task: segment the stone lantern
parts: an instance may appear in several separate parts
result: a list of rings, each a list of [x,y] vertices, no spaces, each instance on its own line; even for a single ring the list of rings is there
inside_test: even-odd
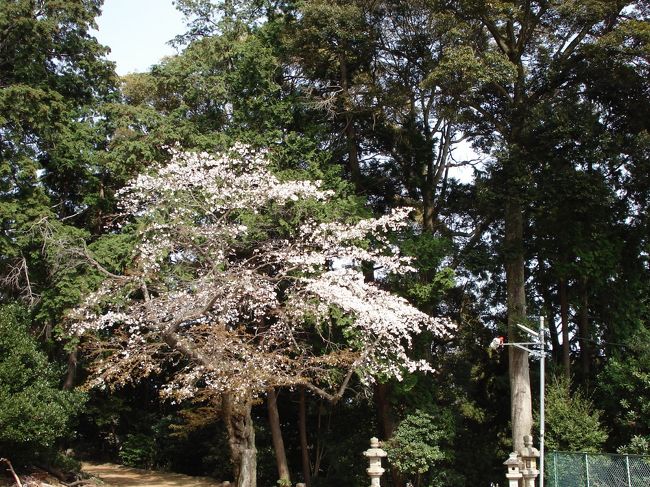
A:
[[[371,479],[370,487],[380,487],[380,478],[385,471],[382,467],[381,463],[381,459],[387,456],[387,452],[380,448],[379,440],[374,436],[370,441],[370,449],[362,453],[369,459],[369,467],[367,472]]]
[[[521,462],[516,452],[511,452],[509,457],[504,463],[507,468],[506,478],[508,479],[508,487],[519,487],[519,483],[523,476],[520,470]]]
[[[524,487],[535,487],[535,479],[539,476],[539,471],[537,468],[537,460],[540,456],[539,450],[533,447],[533,438],[529,435],[524,435],[524,448],[519,452],[522,460],[523,466],[522,472],[524,480]]]

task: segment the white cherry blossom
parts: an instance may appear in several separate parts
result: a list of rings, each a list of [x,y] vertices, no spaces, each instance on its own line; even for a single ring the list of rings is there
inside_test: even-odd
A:
[[[114,387],[157,373],[172,374],[162,393],[178,401],[206,393],[246,396],[261,394],[270,386],[305,386],[331,400],[338,400],[354,372],[367,384],[378,374],[400,378],[405,371],[431,371],[430,363],[412,358],[409,353],[415,336],[426,331],[433,337],[445,337],[454,329],[451,321],[423,314],[405,300],[382,289],[379,282],[366,282],[360,266],[370,262],[384,274],[413,272],[410,259],[400,255],[390,236],[409,226],[409,208],[401,208],[379,218],[346,223],[339,222],[319,223],[305,215],[294,230],[252,229],[246,218],[290,211],[307,198],[325,204],[334,194],[321,188],[320,181],[283,181],[273,174],[267,153],[240,144],[218,155],[171,150],[171,161],[150,174],[141,175],[118,193],[124,219],[137,223],[140,233],[132,265],[124,276],[111,276],[68,317],[71,332],[84,336],[97,357],[91,385]]]

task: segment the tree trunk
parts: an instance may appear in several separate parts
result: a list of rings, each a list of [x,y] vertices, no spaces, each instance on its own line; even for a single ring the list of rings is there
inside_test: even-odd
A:
[[[243,402],[235,402],[231,395],[224,393],[223,402],[223,412],[227,430],[235,483],[236,487],[256,487],[256,455],[254,426],[251,413],[252,405],[250,397]]]
[[[436,222],[436,215],[434,197],[434,189],[429,182],[428,177],[422,189],[423,207],[423,229],[424,233],[433,233]]]
[[[588,287],[586,279],[583,279],[581,284],[580,295],[580,309],[578,319],[578,326],[580,338],[580,351],[581,365],[584,383],[588,384],[591,367],[591,351],[589,323],[589,304]]]
[[[423,186],[421,189],[422,194],[423,220],[423,229],[424,233],[433,233],[436,221],[436,215],[434,199],[435,197],[434,157],[433,153],[430,153],[426,164],[427,172],[423,182]],[[427,139],[430,139],[430,134],[426,134],[428,135]]]
[[[348,168],[352,182],[355,186],[357,192],[360,193],[362,189],[361,175],[357,143],[357,136],[353,113],[353,107],[349,91],[349,78],[347,62],[347,57],[345,51],[346,47],[345,43],[339,56],[342,94],[343,98],[343,108],[345,115],[345,124],[344,131],[348,155]]]
[[[374,390],[374,396],[378,417],[379,435],[382,440],[387,440],[391,438],[393,434],[395,426],[391,413],[390,394],[390,385],[385,383],[376,383]],[[393,487],[401,487],[405,484],[396,468],[390,468]]]
[[[505,264],[507,291],[508,339],[512,342],[517,342],[519,336],[517,324],[523,324],[526,318],[525,275],[525,261],[523,245],[523,212],[521,202],[516,196],[510,195],[507,199],[505,207]],[[524,435],[530,435],[532,430],[532,402],[529,371],[528,353],[515,347],[509,347],[509,374],[511,394],[511,412],[513,451],[520,451],[524,446],[523,439]]]
[[[570,349],[569,334],[568,303],[566,280],[560,278],[559,287],[560,313],[561,317],[562,337],[563,341],[562,348],[562,353],[563,371],[566,377],[570,377]]]
[[[387,440],[392,437],[394,429],[394,424],[393,419],[390,413],[389,390],[389,385],[384,383],[376,383],[374,390],[374,397],[378,415],[379,423],[379,434],[382,440]]]
[[[311,468],[308,447],[306,415],[306,409],[305,388],[300,386],[299,399],[299,431],[303,477],[306,487],[310,487],[311,483]]]
[[[444,187],[446,183],[449,169],[447,164],[454,135],[453,125],[450,123],[446,123],[442,131],[437,155],[430,154],[427,166],[427,173],[422,190],[423,200],[423,228],[425,232],[433,232],[438,224],[439,206],[438,201],[444,192]],[[438,196],[436,197],[437,188],[441,181],[443,181],[443,188]],[[430,139],[429,133],[426,139]]]
[[[65,390],[70,390],[74,387],[75,383],[77,367],[78,353],[78,348],[76,345],[68,355],[66,378],[62,388]]]
[[[555,320],[555,315],[553,310],[552,303],[549,302],[546,320],[548,324],[548,328],[551,341],[552,349],[552,355],[553,363],[556,364],[559,362],[559,358],[561,354],[561,348],[559,340],[558,332]]]
[[[348,166],[350,173],[351,179],[358,193],[362,192],[361,174],[357,144],[357,136],[354,121],[351,115],[346,115],[346,125],[345,130],[346,142],[348,153]]]
[[[546,318],[546,322],[549,332],[551,343],[551,353],[554,365],[558,363],[561,352],[559,340],[558,331],[555,320],[554,304],[553,293],[550,285],[544,277],[548,275],[548,270],[542,258],[538,262],[539,276],[538,280],[539,284],[539,293],[542,297],[543,301],[543,306]]]
[[[271,387],[267,391],[267,401],[269,422],[272,436],[272,441],[275,453],[278,473],[278,477],[282,483],[281,485],[285,484],[290,485],[290,474],[283,440],[281,431],[279,415],[277,404],[277,395],[275,389]]]
[[[543,298],[544,306],[546,313],[546,321],[548,328],[551,341],[553,363],[558,363],[561,352],[559,340],[558,331],[555,320],[554,305],[553,295],[549,285],[543,284],[541,286],[541,294]]]

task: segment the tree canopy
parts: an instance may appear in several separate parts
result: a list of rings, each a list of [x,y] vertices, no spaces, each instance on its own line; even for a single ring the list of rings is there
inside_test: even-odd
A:
[[[227,475],[214,446],[230,444],[239,486],[255,485],[254,463],[263,485],[299,478],[311,485],[362,485],[364,472],[353,452],[366,448],[367,436],[390,438],[395,462],[388,481],[397,487],[409,480],[470,485],[501,478],[501,463],[533,428],[537,376],[524,351],[492,352],[487,346],[496,335],[520,342],[516,325],[546,319],[551,347],[547,365],[560,384],[549,387],[548,429],[559,447],[643,451],[650,435],[647,400],[649,255],[649,6],[646,0],[458,0],[246,1],[178,0],[175,5],[187,18],[187,31],[168,34],[180,51],[145,72],[118,77],[92,32],[102,1],[13,0],[0,4],[0,299],[6,311],[27,308],[7,321],[12,340],[38,359],[43,395],[58,398],[57,379],[66,390],[82,385],[89,393],[76,442],[117,457],[121,446],[128,461],[185,467],[188,472]],[[29,384],[18,373],[7,378],[10,390],[29,395]],[[180,454],[191,437],[202,450],[191,461]],[[591,432],[576,443],[564,435],[588,424]],[[26,431],[42,431],[27,415],[17,424]],[[55,423],[68,430],[73,406]],[[420,457],[408,449],[421,441],[428,446]]]

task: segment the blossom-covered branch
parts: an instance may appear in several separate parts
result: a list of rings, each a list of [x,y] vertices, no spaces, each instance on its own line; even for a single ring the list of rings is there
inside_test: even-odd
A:
[[[239,145],[219,155],[188,153],[173,149],[170,163],[149,174],[140,176],[119,192],[124,222],[137,226],[139,239],[127,277],[109,274],[102,287],[69,315],[71,332],[88,336],[97,353],[93,386],[116,386],[162,371],[172,376],[162,393],[179,400],[194,396],[198,390],[244,398],[262,394],[271,386],[304,386],[330,400],[339,400],[354,373],[368,383],[378,374],[400,379],[404,371],[431,370],[427,361],[412,359],[409,352],[414,336],[428,330],[434,337],[448,334],[452,327],[450,321],[425,315],[401,298],[364,279],[361,267],[368,262],[388,273],[413,272],[409,259],[399,255],[398,247],[391,243],[391,235],[409,226],[408,209],[401,209],[377,219],[365,219],[351,223],[318,221],[308,210],[298,211],[304,201],[324,205],[334,194],[322,189],[318,181],[282,180],[272,173],[267,154]],[[271,226],[269,221],[293,214],[293,225]]]

